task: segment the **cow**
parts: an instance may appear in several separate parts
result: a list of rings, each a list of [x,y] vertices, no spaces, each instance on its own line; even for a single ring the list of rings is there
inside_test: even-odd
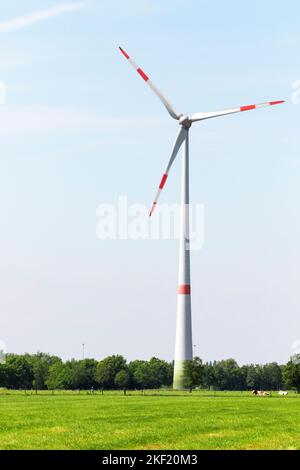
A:
[[[266,391],[257,390],[253,390],[252,393],[253,394],[256,396],[269,396],[269,393],[265,392]]]
[[[281,391],[281,390],[277,393],[281,396],[287,396],[288,394],[288,392],[286,391]]]

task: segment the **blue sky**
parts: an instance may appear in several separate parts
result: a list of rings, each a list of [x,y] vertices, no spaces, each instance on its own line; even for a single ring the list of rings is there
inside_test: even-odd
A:
[[[7,84],[7,105],[0,105],[0,189],[1,193],[0,268],[0,339],[6,343],[8,350],[18,352],[43,350],[66,357],[81,357],[81,343],[86,343],[86,355],[99,358],[119,352],[129,358],[157,356],[172,360],[174,348],[178,249],[176,241],[101,241],[96,238],[97,208],[101,203],[116,203],[120,195],[127,195],[130,202],[150,205],[177,131],[177,124],[118,52],[119,44],[127,50],[180,111],[188,113],[213,110],[285,98],[286,105],[218,119],[193,126],[191,133],[191,201],[205,206],[205,242],[203,250],[192,253],[193,311],[193,332],[196,353],[206,360],[234,357],[240,362],[286,361],[292,353],[292,343],[300,338],[299,304],[300,248],[299,195],[299,105],[292,102],[292,83],[300,79],[299,32],[300,2],[176,1],[99,1],[75,2],[12,0],[1,7],[0,30],[0,79]],[[179,202],[180,165],[177,160],[162,197],[163,203]]]

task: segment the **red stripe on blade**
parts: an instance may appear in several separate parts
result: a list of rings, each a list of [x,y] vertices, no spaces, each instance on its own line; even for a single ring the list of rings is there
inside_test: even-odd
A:
[[[126,58],[127,59],[129,59],[129,55],[119,46],[119,48],[122,53]]]
[[[148,76],[144,73],[142,69],[138,68],[137,71],[145,81],[148,81],[149,80]]]
[[[155,209],[157,203],[155,202],[154,202],[151,209],[149,216],[150,217],[151,217]]]
[[[247,106],[244,106],[240,108],[240,110],[241,112],[255,109],[256,107],[256,105],[251,105]]]
[[[185,285],[179,285],[178,290],[178,294],[186,295],[190,295],[191,293],[191,286],[189,285],[183,284]]]
[[[161,180],[159,187],[159,189],[163,189],[163,188],[168,177],[168,175],[166,174],[164,174]]]
[[[279,104],[282,104],[286,102],[282,100],[278,101],[276,101],[268,103],[271,105],[271,106]]]

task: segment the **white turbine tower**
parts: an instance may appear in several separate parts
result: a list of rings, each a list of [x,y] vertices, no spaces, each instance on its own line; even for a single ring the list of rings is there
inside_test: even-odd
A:
[[[176,389],[183,389],[188,388],[187,379],[186,366],[193,358],[192,333],[191,310],[191,291],[190,268],[189,225],[189,129],[194,122],[231,114],[284,103],[284,101],[275,101],[258,104],[239,107],[212,112],[203,112],[194,114],[190,117],[181,113],[178,113],[173,106],[162,94],[141,68],[139,68],[127,53],[120,47],[120,51],[154,92],[162,102],[171,116],[179,122],[180,128],[172,153],[163,175],[154,201],[150,213],[151,216],[157,204],[158,199],[168,177],[170,170],[180,148],[184,144],[182,164],[181,203],[180,242],[179,265],[179,280],[178,293],[177,316],[176,338],[174,372],[173,387]]]

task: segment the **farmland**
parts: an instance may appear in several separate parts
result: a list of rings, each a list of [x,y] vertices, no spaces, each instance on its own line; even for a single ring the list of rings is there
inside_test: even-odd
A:
[[[84,391],[54,392],[39,392],[11,391],[1,390],[0,395],[0,449],[179,449],[300,449],[300,397],[292,391],[288,397],[280,397],[275,393],[268,397],[255,397],[247,392],[211,392],[195,391],[191,394],[183,392],[164,391],[128,392],[126,397],[120,392],[89,393]]]

